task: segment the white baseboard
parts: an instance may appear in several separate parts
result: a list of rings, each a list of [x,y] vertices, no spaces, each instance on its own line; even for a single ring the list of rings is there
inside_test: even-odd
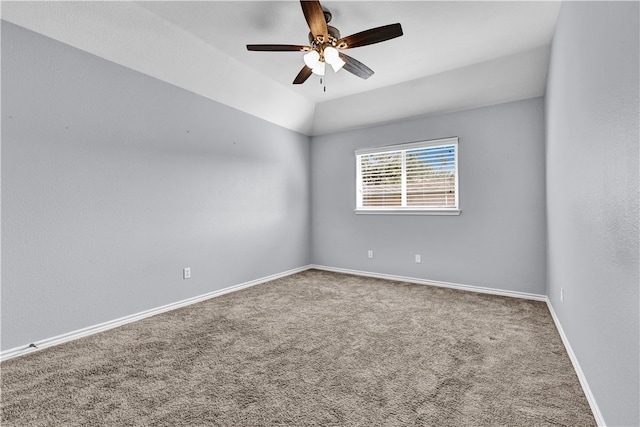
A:
[[[0,361],[8,360],[13,358],[101,332],[129,323],[155,315],[209,299],[297,273],[313,268],[323,270],[398,281],[434,286],[445,287],[469,291],[529,299],[547,301],[546,296],[519,292],[434,281],[398,276],[316,265],[309,265],[279,273],[212,292],[165,305],[116,319],[24,345],[0,352]]]
[[[546,301],[547,297],[545,295],[505,290],[493,288],[482,287],[445,282],[421,279],[417,278],[400,276],[378,273],[367,272],[363,271],[339,268],[312,264],[310,268],[321,270],[336,272],[383,279],[432,286],[443,287],[467,291],[504,296],[533,300]]]
[[[268,276],[201,295],[134,314],[81,329],[38,341],[30,344],[10,349],[0,352],[0,362],[57,345],[108,330],[129,323],[136,321],[158,314],[203,301],[212,298],[270,281],[308,270],[311,266],[304,266],[298,268]]]
[[[356,275],[425,285],[443,287],[475,292],[542,301],[546,302],[559,334],[574,368],[598,426],[601,427],[606,427],[606,424],[584,374],[560,323],[558,318],[548,297],[544,295],[502,290],[493,288],[480,287],[436,281],[384,274],[317,265],[312,265],[309,267],[315,269]]]
[[[404,282],[463,290],[467,291],[497,295],[541,301],[545,301],[551,314],[557,329],[574,368],[597,423],[601,427],[606,427],[605,422],[583,372],[550,301],[545,295],[466,285],[370,272],[317,265],[312,264],[261,278],[169,304],[64,334],[0,352],[0,361],[3,361],[107,330],[155,315],[263,283],[311,269],[315,269]]]
[[[583,372],[576,356],[564,331],[560,322],[548,297],[546,299],[547,305],[566,350],[568,354],[591,409],[597,424],[600,427],[606,427],[606,424],[597,404],[596,400],[590,388],[586,378]]]

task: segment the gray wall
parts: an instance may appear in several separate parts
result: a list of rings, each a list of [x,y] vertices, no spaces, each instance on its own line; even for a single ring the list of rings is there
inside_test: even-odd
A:
[[[318,137],[312,138],[312,262],[320,265],[540,294],[545,294],[546,278],[546,240],[544,178],[544,105],[542,97],[523,101]],[[448,137],[459,136],[459,179],[461,216],[355,215],[355,149]],[[422,255],[422,264],[416,264],[413,257],[418,253]],[[374,259],[367,259],[367,249],[374,249]]]
[[[638,235],[639,155],[639,43],[639,2],[565,2],[562,6],[553,42],[546,101],[547,130],[548,260],[548,294],[608,426],[640,426],[639,403],[639,267]],[[560,303],[560,288],[564,288],[565,302]]]
[[[83,52],[2,21],[2,349],[7,349],[308,264],[309,256],[310,213],[309,138]],[[182,267],[192,268],[192,279],[181,280]]]

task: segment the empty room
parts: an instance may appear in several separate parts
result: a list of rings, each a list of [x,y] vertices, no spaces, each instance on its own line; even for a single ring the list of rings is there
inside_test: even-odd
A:
[[[640,426],[640,26],[639,1],[262,1],[1,1],[1,152],[0,425],[5,426],[308,426]]]

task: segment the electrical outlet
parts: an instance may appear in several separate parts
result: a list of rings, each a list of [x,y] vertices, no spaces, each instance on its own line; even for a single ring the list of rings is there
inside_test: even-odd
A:
[[[186,267],[188,268],[183,268],[183,279],[190,279],[191,276],[190,267]]]
[[[564,301],[564,288],[561,288],[560,291],[560,298],[562,304]]]
[[[415,262],[417,263],[421,263],[421,255],[419,254],[415,254]]]
[[[368,253],[368,258],[371,259],[373,258],[373,250],[369,250]]]

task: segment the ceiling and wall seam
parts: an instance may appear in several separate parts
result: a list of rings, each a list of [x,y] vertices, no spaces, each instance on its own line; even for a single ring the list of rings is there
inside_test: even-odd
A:
[[[379,124],[470,109],[544,95],[549,54],[548,48],[559,9],[555,2],[516,5],[500,2],[485,2],[464,7],[455,3],[414,2],[404,3],[380,2],[355,4],[328,0],[322,3],[334,12],[333,24],[338,25],[344,34],[400,20],[405,33],[402,37],[372,46],[354,49],[352,54],[374,68],[377,73],[366,81],[349,75],[328,75],[327,94],[315,79],[297,87],[289,84],[303,62],[298,53],[246,52],[244,44],[263,42],[303,43],[307,29],[301,11],[293,2],[2,2],[2,19],[142,73],[169,83],[307,136],[315,136]],[[404,58],[412,48],[415,67],[388,66]],[[423,31],[434,31],[435,40],[422,40],[417,50],[413,42],[424,35]],[[470,53],[475,30],[485,47]],[[514,29],[514,22],[529,24],[511,37],[505,37],[505,31]],[[432,57],[451,43],[459,52]],[[377,54],[392,51],[397,58],[381,61]],[[430,57],[435,60],[421,75],[418,71]],[[274,76],[264,65],[283,71]],[[484,19],[491,14],[500,15],[497,21]],[[498,21],[503,28],[493,28]],[[421,25],[414,25],[419,16]]]

